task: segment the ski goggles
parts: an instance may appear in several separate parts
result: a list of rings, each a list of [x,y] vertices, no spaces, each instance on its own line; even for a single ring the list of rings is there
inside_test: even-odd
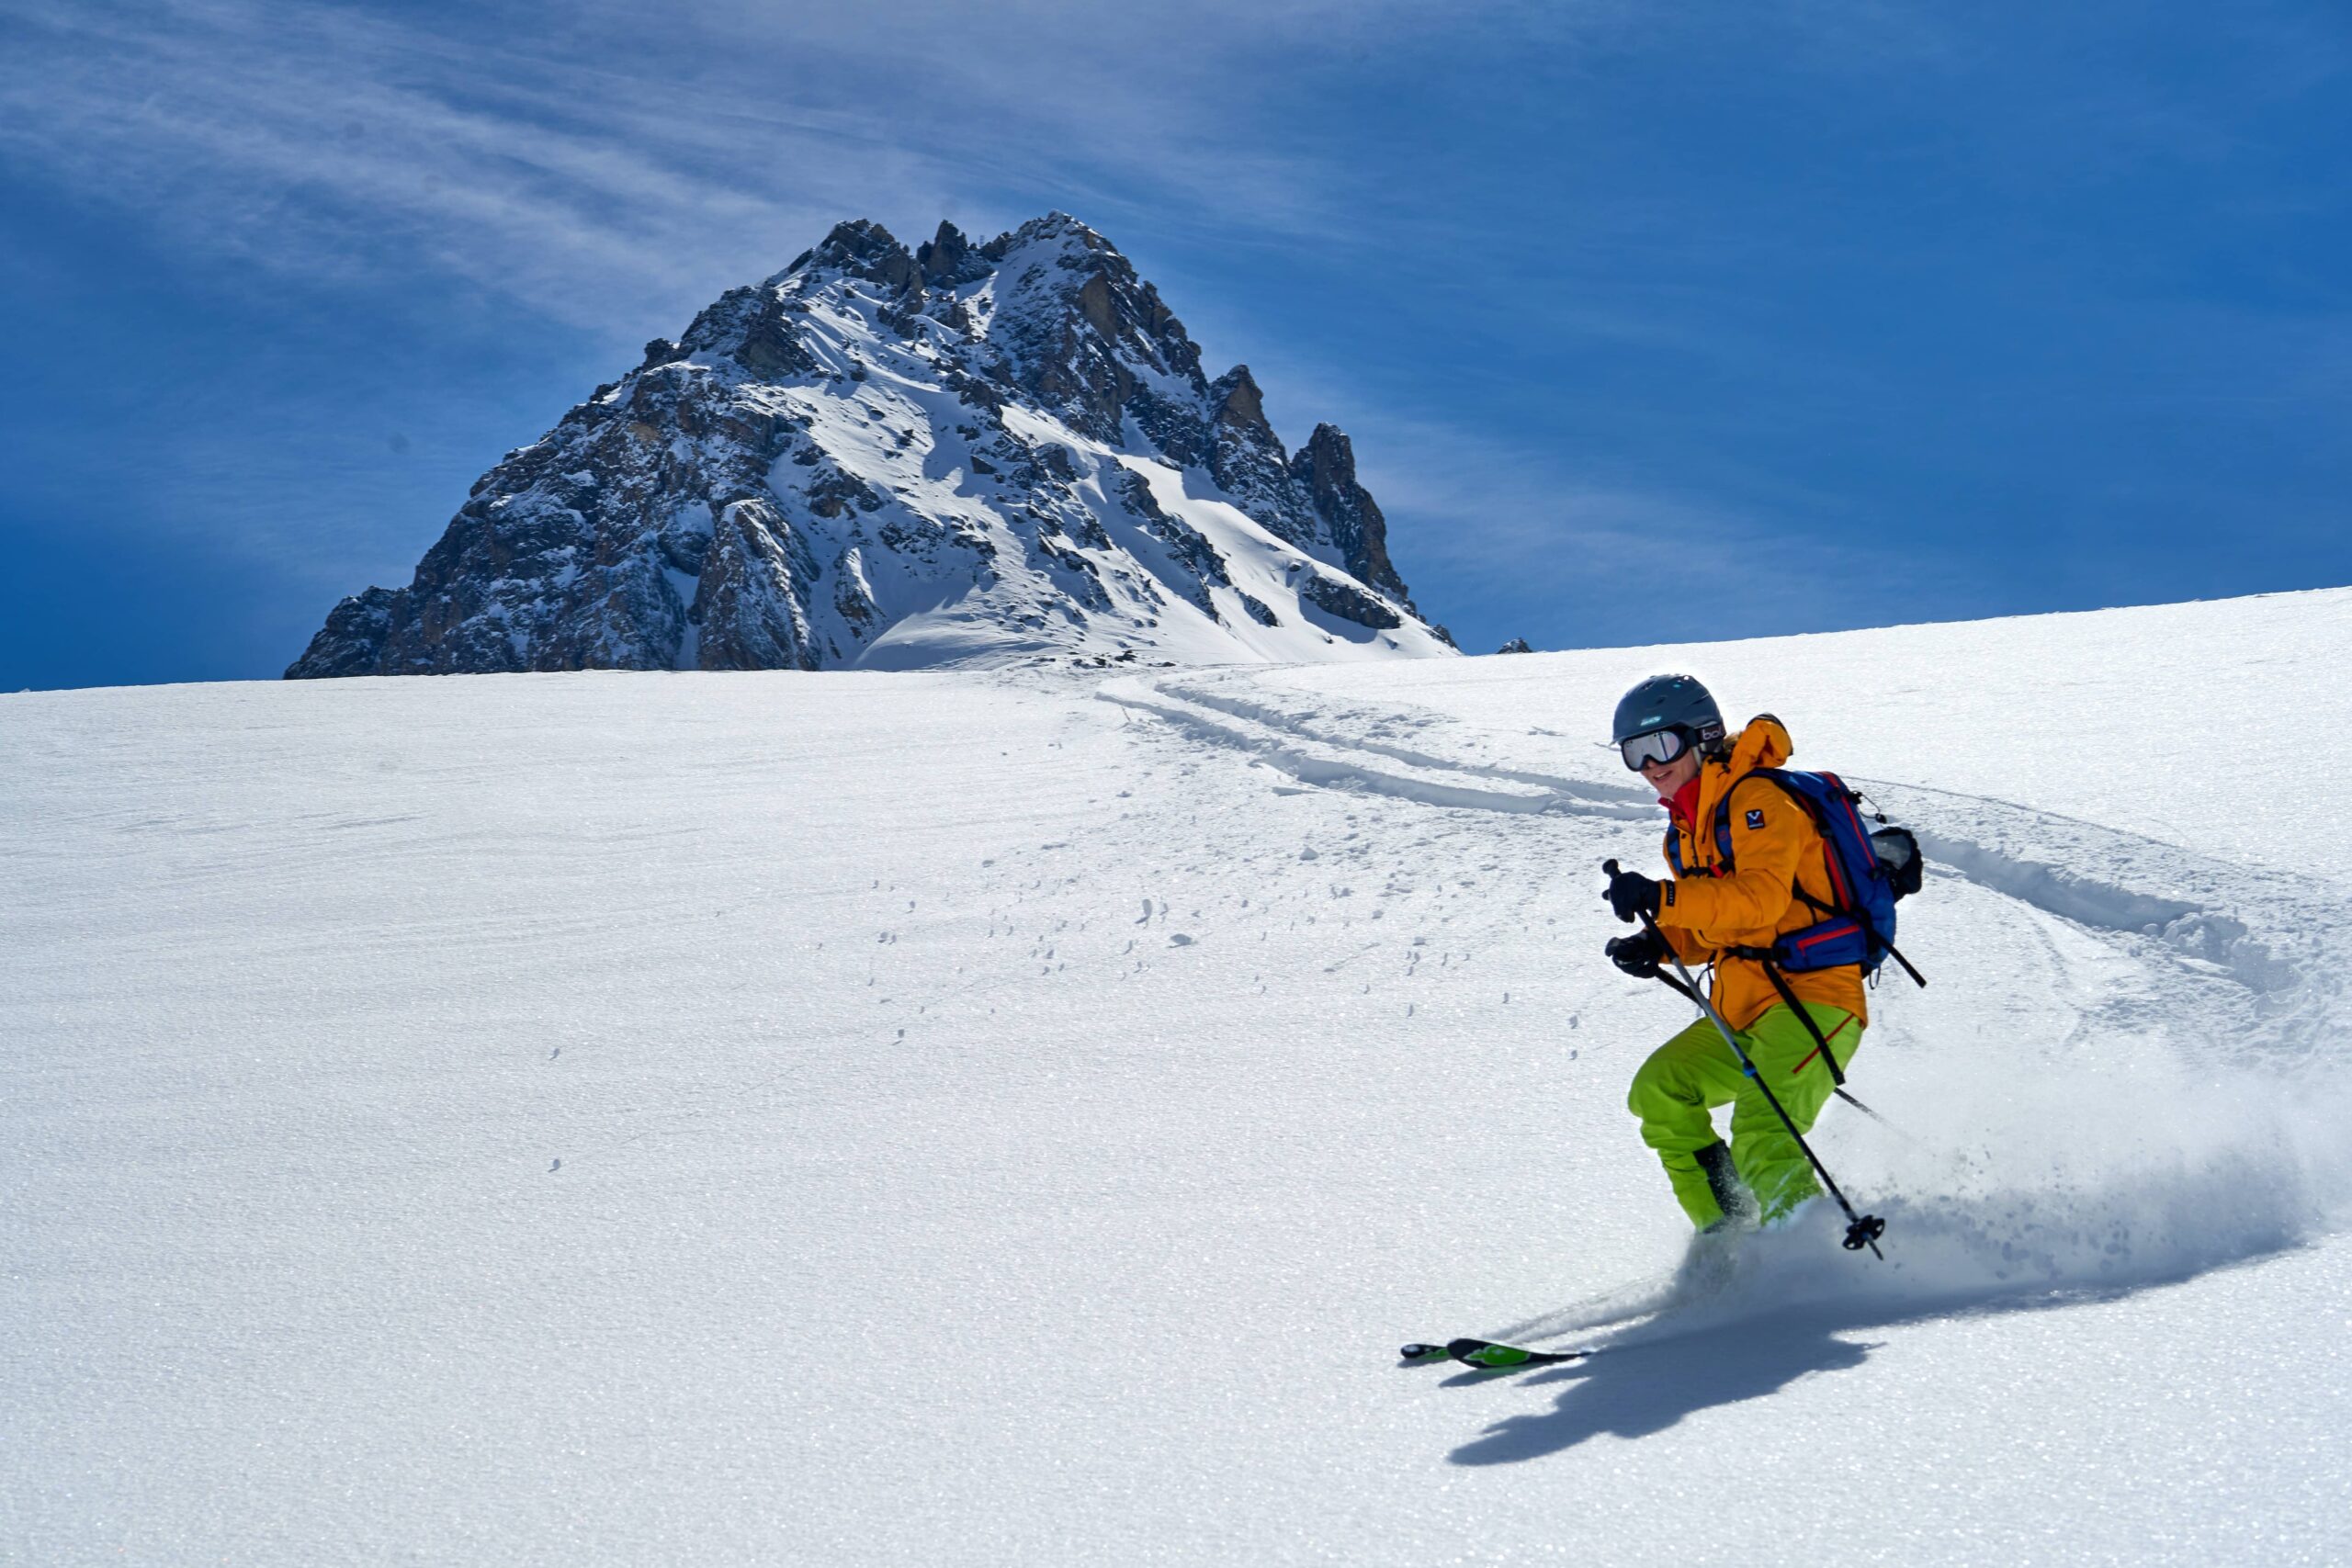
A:
[[[1686,728],[1678,726],[1627,738],[1619,743],[1625,765],[1630,770],[1638,772],[1647,764],[1671,762],[1683,754],[1691,745],[1691,734]]]

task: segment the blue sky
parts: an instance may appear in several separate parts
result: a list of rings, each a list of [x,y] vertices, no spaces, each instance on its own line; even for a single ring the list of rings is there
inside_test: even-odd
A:
[[[980,234],[1061,207],[1109,234],[1183,316],[1213,371],[1246,360],[1290,443],[1327,418],[1349,429],[1420,605],[1477,652],[1520,634],[1546,648],[1796,631],[2229,594],[2352,582],[2352,15],[2339,2],[2067,7],[1811,0],[1241,4],[574,4],[559,6],[0,2],[0,688],[275,676],[345,592],[403,582],[479,474],[725,288],[769,274],[842,217],[873,217],[911,241],[946,217]]]

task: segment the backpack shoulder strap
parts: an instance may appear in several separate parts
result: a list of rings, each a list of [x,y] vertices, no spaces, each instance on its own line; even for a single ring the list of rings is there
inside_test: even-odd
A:
[[[1732,799],[1740,786],[1751,779],[1767,779],[1801,808],[1825,842],[1829,840],[1829,831],[1822,817],[1819,804],[1791,781],[1781,769],[1757,768],[1733,781],[1719,801],[1713,828],[1718,854],[1717,874],[1728,874],[1735,867],[1731,831]],[[1674,847],[1674,831],[1668,829],[1669,857],[1679,874],[1679,852]]]
[[[1734,858],[1731,833],[1731,819],[1734,797],[1742,784],[1752,779],[1769,779],[1810,812],[1810,803],[1774,769],[1755,769],[1735,780],[1726,788],[1718,804],[1714,825],[1714,834],[1721,865],[1725,874],[1734,867]]]
[[[1789,778],[1783,770],[1758,768],[1743,776],[1743,783],[1747,777],[1768,780],[1804,811],[1818,831],[1826,836],[1826,828],[1822,818],[1820,803]],[[1729,804],[1728,791],[1725,799],[1726,810]]]
[[[1726,868],[1730,863],[1730,818],[1733,795],[1740,785],[1751,778],[1768,781],[1802,810],[1822,841],[1826,852],[1834,857],[1836,850],[1829,827],[1822,814],[1821,805],[1781,770],[1758,767],[1741,776],[1724,795],[1717,826],[1718,842]],[[1823,903],[1804,891],[1800,878],[1791,881],[1792,896],[1826,918],[1849,913],[1833,903]]]
[[[1735,780],[1719,800],[1713,825],[1713,832],[1717,852],[1716,875],[1728,875],[1736,868],[1731,834],[1731,797],[1740,781]]]

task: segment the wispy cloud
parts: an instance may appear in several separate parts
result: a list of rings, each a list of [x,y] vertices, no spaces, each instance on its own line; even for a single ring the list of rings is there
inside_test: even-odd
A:
[[[1110,6],[1063,0],[872,5],[697,0],[659,7],[587,0],[561,8],[292,5],[280,0],[0,0],[0,161],[68,196],[149,224],[167,249],[241,262],[263,286],[328,283],[367,299],[458,287],[623,344],[677,326],[722,288],[765,274],[845,216],[877,216],[918,238],[943,213],[983,231],[1060,204],[1116,232],[1124,216],[1235,243],[1311,243],[1347,231],[1323,146],[1265,134],[1264,99],[1299,73],[1395,50],[1429,28],[1469,26],[1479,8],[1408,0],[1324,0],[1274,8],[1236,0]],[[259,443],[205,422],[170,437],[154,477],[170,526],[218,533],[240,553],[306,578],[337,571],[334,558],[391,532],[377,513],[438,511],[389,478],[381,432],[349,433],[350,408],[287,406]]]
[[[344,280],[394,271],[441,276],[526,299],[560,319],[602,322],[615,308],[707,288],[710,253],[771,251],[874,193],[876,165],[901,165],[888,195],[925,182],[901,157],[867,157],[854,178],[841,175],[846,159],[815,154],[855,132],[807,115],[788,138],[809,172],[790,184],[743,184],[697,152],[693,134],[661,139],[630,134],[650,106],[608,102],[603,124],[586,124],[597,97],[577,67],[449,58],[446,47],[397,26],[343,12],[226,5],[136,13],[84,9],[15,31],[0,97],[0,145],[70,191],[147,214],[179,243],[237,254],[267,268]],[[694,235],[725,235],[719,246],[680,242]]]
[[[1513,617],[1513,630],[1563,641],[1637,637],[1662,614],[1712,605],[1722,625],[1781,629],[1818,624],[1885,577],[1881,547],[1848,497],[1818,493],[1723,455],[1691,450],[1668,476],[1558,436],[1548,440],[1524,414],[1506,422],[1478,421],[1452,407],[1443,378],[1377,390],[1295,343],[1283,362],[1261,377],[1277,431],[1295,445],[1319,421],[1340,424],[1353,439],[1361,478],[1388,517],[1391,546],[1423,608],[1441,620],[1469,615],[1468,605]],[[1921,589],[1967,586],[1963,562],[1914,558],[1905,569]],[[1555,408],[1574,405],[1577,389],[1557,384],[1544,389]],[[1220,342],[1242,335],[1238,325],[1215,333]]]
[[[594,0],[559,11],[409,7],[382,11],[252,0],[170,0],[158,4],[20,6],[0,14],[0,154],[72,194],[144,215],[179,243],[318,278],[356,279],[390,271],[452,278],[586,326],[692,308],[723,286],[764,273],[842,216],[868,215],[923,230],[944,210],[981,226],[1033,214],[989,209],[1008,192],[1057,191],[1108,225],[1123,211],[1192,212],[1242,231],[1304,232],[1332,225],[1313,174],[1317,150],[1267,145],[1250,105],[1291,62],[1408,38],[1453,10],[1415,4],[1108,6],[1057,3],[766,6],[714,0],[650,9]]]
[[[1425,612],[1476,640],[1524,634],[1549,647],[1675,639],[1674,626],[1700,618],[1728,637],[1897,622],[1918,614],[1915,605],[1972,602],[1986,593],[1988,562],[1973,554],[1901,539],[1900,520],[1857,514],[1852,497],[1813,493],[1786,480],[1699,454],[1670,477],[1540,438],[1524,427],[1479,427],[1441,412],[1368,400],[1338,377],[1311,369],[1303,377],[1282,376],[1269,406],[1309,406],[1354,438],[1361,479],[1388,517],[1391,547]]]
[[[1522,441],[1502,440],[1439,422],[1372,416],[1363,422],[1363,478],[1408,544],[1399,549],[1447,577],[1491,578],[1504,562],[1511,582],[1494,585],[1518,596],[1727,604],[1778,608],[1822,594],[1824,583],[1849,576],[1868,552],[1831,540],[1815,548],[1792,548],[1788,518],[1769,517],[1704,491],[1605,471],[1608,466],[1576,462]]]

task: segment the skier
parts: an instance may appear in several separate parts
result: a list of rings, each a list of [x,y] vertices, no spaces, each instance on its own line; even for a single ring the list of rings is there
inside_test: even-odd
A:
[[[1627,768],[1639,772],[1670,814],[1665,849],[1675,876],[1664,882],[1623,870],[1611,877],[1604,897],[1621,921],[1651,920],[1639,934],[1611,940],[1606,954],[1624,973],[1657,979],[1669,942],[1684,964],[1713,964],[1712,1000],[1801,1134],[1810,1129],[1837,1084],[1820,1057],[1824,1040],[1841,1070],[1858,1046],[1867,1021],[1860,964],[1777,974],[1762,957],[1780,937],[1816,925],[1834,898],[1825,838],[1805,810],[1756,769],[1777,768],[1791,755],[1791,739],[1778,718],[1762,714],[1728,737],[1713,697],[1690,675],[1657,675],[1636,684],[1617,705],[1613,734]],[[1664,1043],[1635,1073],[1627,1101],[1684,1210],[1702,1233],[1775,1222],[1820,1190],[1804,1150],[1704,1018]],[[1710,1111],[1731,1105],[1729,1147],[1717,1134]],[[1726,866],[1717,834],[1727,798],[1730,860]],[[1812,1017],[1812,1027],[1794,1011],[1790,997]]]

